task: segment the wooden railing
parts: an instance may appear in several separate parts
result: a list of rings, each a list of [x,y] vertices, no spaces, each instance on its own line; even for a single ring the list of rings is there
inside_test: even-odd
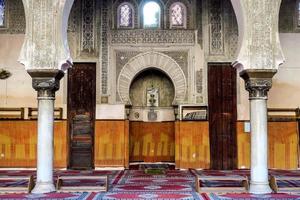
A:
[[[0,120],[21,120],[28,119],[33,120],[37,119],[38,113],[38,109],[36,108],[22,108],[24,107],[16,108],[6,108],[0,107]],[[63,119],[63,108],[55,108],[54,111],[54,118],[55,120],[59,120]],[[28,109],[27,119],[26,117],[25,119],[25,110],[27,110]]]
[[[24,108],[0,108],[0,119],[4,119],[15,120],[20,119],[20,120],[24,119]]]
[[[300,108],[268,108],[268,120],[271,121],[298,121],[300,118]]]
[[[37,119],[38,115],[38,109],[36,108],[28,108],[28,119]],[[55,108],[54,111],[54,118],[55,120],[59,120],[63,119],[63,108]]]

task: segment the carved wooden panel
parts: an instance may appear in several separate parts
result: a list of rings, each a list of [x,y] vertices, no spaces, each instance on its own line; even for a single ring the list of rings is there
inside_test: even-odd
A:
[[[97,120],[95,123],[95,148],[94,146],[95,154],[95,167],[102,167],[113,166],[124,167],[128,166],[129,162],[128,158],[129,156],[129,137],[128,133],[129,129],[128,125],[128,121],[120,120],[109,121]]]
[[[130,155],[130,162],[144,161],[145,162],[161,162],[165,161],[170,162],[175,162],[175,135],[174,122],[130,122],[129,136],[130,152],[129,157]]]
[[[69,168],[93,168],[94,156],[93,150],[94,136],[95,106],[96,95],[96,65],[93,63],[76,63],[68,72],[68,124],[70,139],[70,157]]]
[[[296,121],[292,122],[268,122],[268,168],[287,169],[297,169],[298,167],[299,158],[298,147],[299,143],[298,134],[298,125]],[[244,132],[244,122],[237,122],[237,130],[238,152],[238,168],[250,168],[250,158],[251,156],[250,151],[250,147],[251,133]]]
[[[175,123],[176,134],[175,139],[176,146],[175,150],[176,154],[175,158],[176,162],[176,167],[185,169],[192,168],[206,168],[206,169],[210,167],[210,155],[209,132],[209,125],[207,121],[199,122],[185,122],[179,121]]]
[[[1,121],[0,124],[0,167],[24,168],[28,167],[32,168],[36,167],[37,161],[37,121],[32,120],[12,121],[6,120],[8,121]],[[67,167],[68,148],[67,137],[67,125],[66,121],[54,121],[54,168],[63,168]]]

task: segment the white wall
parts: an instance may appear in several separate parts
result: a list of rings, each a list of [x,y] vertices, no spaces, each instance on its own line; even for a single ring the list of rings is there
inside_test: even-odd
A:
[[[10,71],[12,75],[8,80],[0,80],[0,107],[37,107],[36,94],[31,85],[31,78],[26,72],[24,68],[17,60],[23,43],[24,35],[20,34],[10,35],[12,34],[0,34],[0,68],[4,68]],[[269,97],[268,106],[278,108],[293,108],[300,107],[300,34],[294,33],[284,33],[280,35],[282,46],[286,61],[279,69],[273,80],[273,86],[269,93]],[[245,91],[243,79],[239,79],[240,83],[238,89],[238,120],[249,120],[249,111],[248,92]],[[63,85],[64,81],[61,81],[61,89],[56,94],[56,107],[66,107],[63,103]]]
[[[5,80],[0,80],[0,107],[37,107],[37,102],[36,98],[37,94],[35,90],[32,87],[32,79],[27,73],[23,65],[22,65],[17,61],[20,53],[24,38],[24,34],[0,34],[0,67],[5,69],[12,73],[11,77]],[[56,106],[61,106],[63,102],[62,93],[63,89],[56,93]],[[63,84],[63,81],[60,82]],[[61,84],[61,88],[63,87]]]
[[[283,51],[286,60],[284,64],[280,66],[277,73],[273,79],[273,85],[269,93],[268,108],[293,108],[300,107],[300,33],[281,33],[280,38]],[[238,120],[249,120],[249,111],[248,92],[245,91],[244,82],[241,78],[240,81],[240,87],[239,89],[240,95],[238,98]]]

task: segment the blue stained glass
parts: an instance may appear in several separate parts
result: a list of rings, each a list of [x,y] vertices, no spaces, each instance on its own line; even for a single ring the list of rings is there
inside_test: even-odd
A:
[[[0,0],[0,26],[4,26],[5,14],[5,0]]]

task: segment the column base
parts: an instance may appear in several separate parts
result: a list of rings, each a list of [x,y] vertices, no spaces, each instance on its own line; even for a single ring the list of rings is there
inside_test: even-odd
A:
[[[48,193],[56,191],[54,184],[51,182],[37,182],[34,188],[31,192],[32,193],[37,194]]]
[[[250,187],[249,192],[255,194],[263,194],[272,193],[272,189],[270,187],[268,182],[255,182],[251,181],[250,183]]]

